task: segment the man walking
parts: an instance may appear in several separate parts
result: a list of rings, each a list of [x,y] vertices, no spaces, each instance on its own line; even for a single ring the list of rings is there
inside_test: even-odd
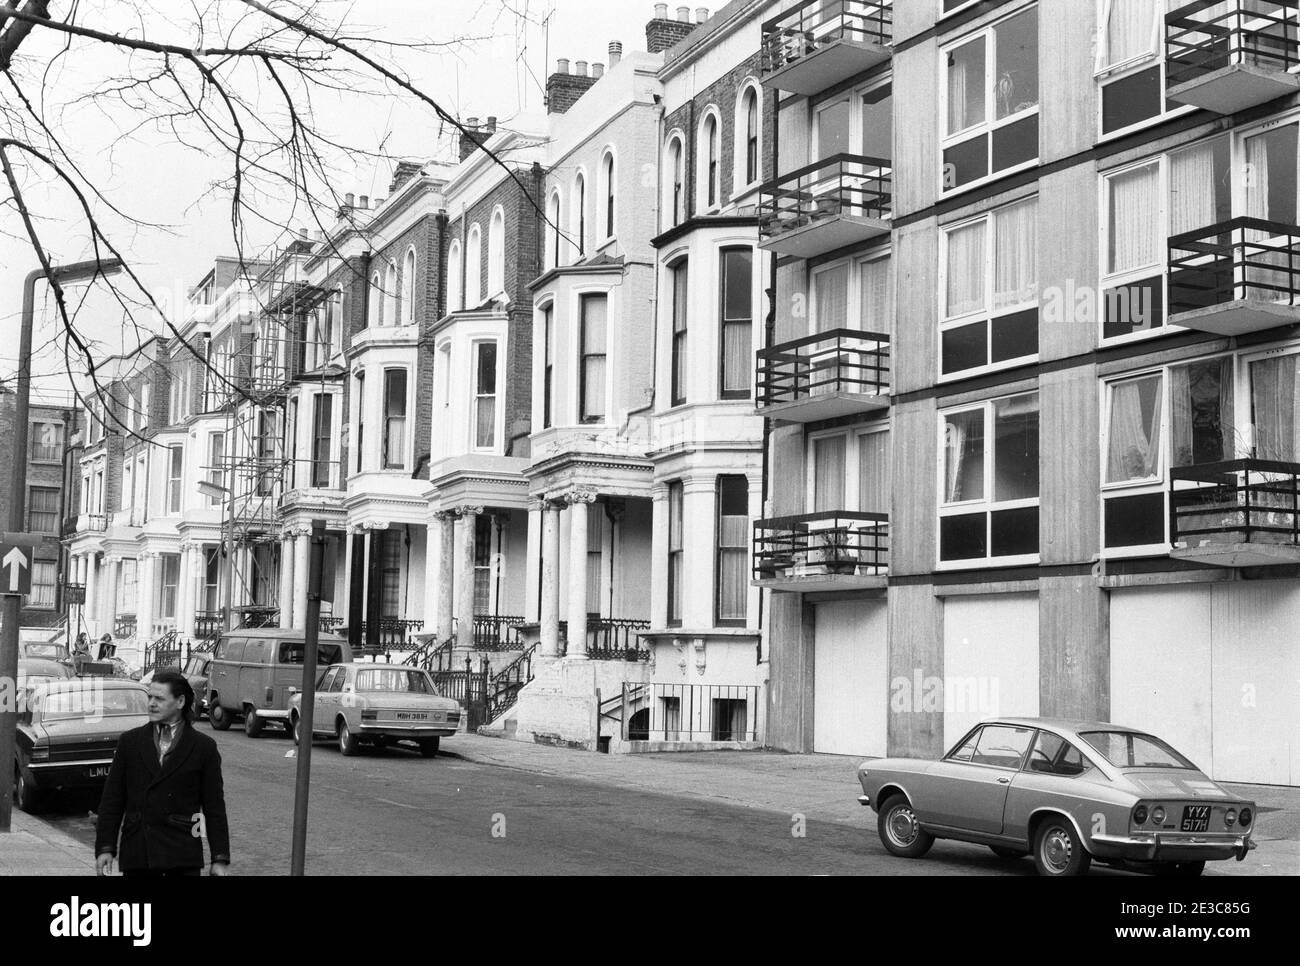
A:
[[[123,875],[200,875],[203,865],[202,834],[206,828],[212,875],[226,875],[230,859],[229,838],[219,752],[213,739],[193,728],[195,697],[191,686],[178,670],[157,671],[149,687],[149,724],[122,734],[118,743],[98,811],[96,840],[97,872],[101,875],[111,873],[116,855]]]

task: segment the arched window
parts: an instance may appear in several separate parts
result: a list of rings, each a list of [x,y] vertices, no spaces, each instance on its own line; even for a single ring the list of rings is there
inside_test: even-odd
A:
[[[553,268],[559,266],[562,240],[561,233],[561,198],[558,190],[552,193],[548,206],[547,213],[548,224],[546,228],[547,247],[546,262],[547,266]]]
[[[465,306],[469,309],[477,308],[481,302],[482,263],[481,244],[481,231],[479,226],[476,222],[470,229],[467,241],[465,260],[466,269],[465,274]]]
[[[609,238],[614,237],[615,219],[615,163],[612,151],[607,151],[603,159],[602,170],[604,182],[604,237]]]
[[[758,181],[760,174],[760,135],[759,96],[758,89],[750,83],[742,90],[737,117],[738,147],[736,153],[736,183],[746,185],[751,185]]]
[[[410,248],[407,252],[403,262],[401,293],[401,318],[402,324],[412,324],[415,319],[415,296],[416,254],[414,248]]]
[[[586,254],[586,241],[585,180],[585,173],[579,172],[575,179],[573,205],[574,216],[572,222],[574,226],[574,242],[577,247],[577,255],[579,259],[584,258]]]
[[[667,205],[670,215],[670,227],[680,224],[685,218],[684,146],[681,136],[675,136],[670,140],[668,152],[668,182],[666,186],[668,192]]]
[[[488,273],[487,295],[491,297],[503,292],[505,285],[504,277],[505,271],[504,237],[505,233],[503,208],[497,207],[493,212],[489,226],[488,239]]]
[[[384,302],[383,325],[388,326],[396,326],[398,316],[398,272],[396,263],[390,261],[386,269],[384,286],[385,296]]]
[[[369,296],[368,316],[367,321],[368,327],[377,327],[382,324],[383,312],[383,288],[380,274],[376,272],[371,276]]]
[[[462,279],[463,275],[461,246],[459,240],[454,240],[449,247],[447,277],[447,293],[446,310],[448,314],[458,311],[463,307],[462,292]]]
[[[720,197],[719,172],[719,128],[716,110],[710,109],[700,127],[698,159],[700,187],[700,206],[705,209],[710,209],[718,205]]]

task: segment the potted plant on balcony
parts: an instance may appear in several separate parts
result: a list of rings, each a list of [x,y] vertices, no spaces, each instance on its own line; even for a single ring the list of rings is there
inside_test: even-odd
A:
[[[841,575],[854,573],[858,563],[856,550],[849,546],[849,530],[843,527],[833,526],[825,529],[819,529],[810,533],[809,546],[807,553],[807,564],[823,567],[825,573]]]

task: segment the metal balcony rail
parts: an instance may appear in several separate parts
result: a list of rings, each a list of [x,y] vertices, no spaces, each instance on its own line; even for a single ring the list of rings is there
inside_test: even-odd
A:
[[[216,610],[208,610],[196,611],[194,621],[194,635],[199,638],[206,639],[214,635],[219,635],[224,628],[224,610],[218,609]]]
[[[841,328],[814,334],[759,350],[757,354],[756,381],[758,407],[772,406],[824,394],[843,392],[876,395],[888,394],[890,385],[890,335],[881,333]]]
[[[764,240],[833,216],[843,215],[884,220],[890,217],[892,210],[892,169],[890,160],[845,153],[840,153],[779,176],[761,187],[757,209],[760,237]]]
[[[106,531],[108,522],[108,514],[101,514],[93,513],[91,514],[82,514],[78,519],[78,526],[80,530],[88,532],[101,532]]]
[[[1170,542],[1194,547],[1207,543],[1265,543],[1300,546],[1300,463],[1249,458],[1170,468]],[[1179,481],[1196,483],[1194,487],[1177,487]]]
[[[181,662],[181,647],[177,639],[176,630],[172,629],[155,641],[145,645],[143,666],[146,671],[172,667],[179,667]]]
[[[642,641],[638,632],[650,630],[649,620],[631,619],[600,618],[587,620],[587,655],[591,660],[649,661],[650,647]]]
[[[759,687],[752,686],[666,684],[651,684],[646,706],[649,714],[639,716],[636,708],[629,720],[628,735],[630,739],[669,741],[758,741]]]
[[[1237,300],[1268,301],[1295,305],[1300,288],[1300,227],[1249,217],[1239,217],[1204,228],[1180,234],[1169,238],[1169,312],[1175,314]]]
[[[888,515],[883,513],[847,511],[829,511],[758,520],[754,522],[753,545],[753,575],[755,579],[768,579],[789,573],[795,566],[821,566],[827,573],[846,575],[881,575],[888,568]]]
[[[762,73],[770,74],[835,42],[845,41],[886,46],[892,42],[892,0],[804,0],[800,4],[780,15],[770,19],[762,24]]]
[[[522,649],[522,644],[517,635],[516,629],[527,621],[525,617],[513,615],[473,615],[473,648],[482,651],[516,651]]]
[[[136,633],[137,623],[135,615],[119,615],[114,619],[113,632],[114,639],[123,639],[131,637]]]
[[[344,618],[327,615],[321,615],[319,618],[319,631],[326,633],[335,633],[345,623]]]
[[[239,621],[236,626],[243,628],[256,628],[275,627],[279,619],[279,608],[257,605],[250,605],[243,608],[233,608],[237,611]]]
[[[1167,86],[1173,87],[1232,64],[1246,64],[1285,72],[1300,63],[1300,35],[1297,24],[1300,0],[1196,0],[1166,14],[1165,46],[1167,65]]]
[[[381,649],[394,648],[404,648],[408,646],[411,633],[422,631],[424,624],[422,620],[410,620],[395,618],[380,618],[379,623],[379,645]],[[368,622],[364,619],[361,623],[361,635],[363,642],[367,640],[367,632]]]

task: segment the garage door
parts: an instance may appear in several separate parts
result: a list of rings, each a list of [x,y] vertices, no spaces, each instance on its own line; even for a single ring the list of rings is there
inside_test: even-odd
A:
[[[824,753],[877,757],[886,755],[887,704],[888,700],[886,607],[884,601],[823,603],[814,605],[815,621],[814,687],[814,751]]]
[[[1300,785],[1300,583],[1294,581],[1261,581],[1123,590],[1111,594],[1112,720],[1145,728],[1171,742],[1218,780],[1289,785]]]
[[[1037,716],[1039,708],[1039,671],[1038,598],[1034,593],[946,597],[944,605],[944,662],[942,684],[944,716],[944,747],[946,751],[978,720],[997,715]]]

